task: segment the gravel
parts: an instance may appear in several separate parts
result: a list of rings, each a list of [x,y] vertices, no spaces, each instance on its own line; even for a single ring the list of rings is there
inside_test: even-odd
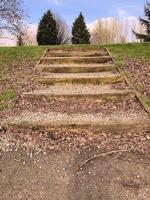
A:
[[[76,114],[57,113],[55,112],[50,113],[36,112],[25,112],[18,116],[19,117],[15,116],[13,118],[9,118],[6,122],[6,124],[8,120],[8,123],[13,124],[18,124],[22,125],[26,124],[31,125],[51,127],[54,126],[58,126],[77,125],[85,126],[83,125],[99,126],[108,124],[125,124],[127,125],[131,123],[131,124],[136,122],[137,123],[142,124],[150,122],[150,120],[149,116],[145,114],[141,118],[141,112],[140,114],[135,112],[134,113],[128,112],[121,112],[113,113],[106,115],[101,114],[103,113],[89,114],[80,114],[82,113]]]
[[[116,77],[121,76],[118,72],[114,71],[113,72],[109,72],[93,73],[50,73],[45,77],[46,76],[42,77],[44,76],[39,77],[43,79],[52,78],[99,78]]]
[[[23,111],[29,110],[35,112],[39,111],[44,113],[51,112],[73,113],[87,113],[85,114],[92,113],[94,114],[100,112],[103,114],[107,114],[120,111],[125,112],[129,111],[132,112],[138,112],[142,114],[140,115],[145,115],[145,111],[144,109],[138,101],[134,98],[129,100],[119,101],[118,102],[114,101],[109,102],[105,102],[99,99],[95,99],[95,100],[88,98],[52,98],[48,100],[47,100],[43,97],[44,98],[30,100],[24,99],[20,100],[16,105],[13,112],[17,114],[21,113]]]
[[[60,93],[62,95],[73,95],[92,94],[103,94],[107,93],[112,94],[114,93],[121,94],[125,92],[130,92],[133,90],[127,89],[114,89],[114,86],[112,85],[98,86],[100,85],[85,85],[77,84],[79,85],[65,84],[61,85],[57,84],[59,85],[54,85],[50,86],[45,89],[33,91],[32,90],[31,94],[51,94],[58,95],[59,97]],[[31,92],[27,93],[30,94],[30,93]]]
[[[111,66],[115,66],[115,65],[111,63],[112,64],[108,64],[106,63],[102,64],[98,63],[99,64],[96,63],[92,64],[94,63],[88,64],[89,63],[85,64],[84,63],[78,64],[75,63],[71,64],[67,64],[61,63],[63,64],[49,64],[43,65],[45,64],[39,64],[37,67],[37,68],[40,67],[38,68],[43,67],[101,67],[106,66],[104,67]]]

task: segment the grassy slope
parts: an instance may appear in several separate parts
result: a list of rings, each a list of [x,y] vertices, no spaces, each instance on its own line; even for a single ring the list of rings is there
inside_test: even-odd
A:
[[[132,58],[142,58],[146,60],[149,60],[150,58],[150,43],[144,43],[138,44],[134,43],[136,44],[122,44],[106,45],[106,46],[110,51],[116,60],[119,61],[127,57]]]
[[[0,90],[2,90],[1,87],[3,80],[7,77],[8,79],[8,73],[10,77],[11,71],[13,74],[13,70],[17,70],[17,68],[21,67],[25,62],[27,67],[28,65],[26,64],[31,64],[36,63],[44,51],[47,47],[42,46],[38,47],[37,46],[35,47],[0,47]],[[146,43],[144,44],[123,44],[107,45],[105,46],[109,49],[113,56],[115,60],[118,64],[123,65],[122,60],[127,57],[134,58],[143,58],[146,60],[150,59],[150,43]],[[1,110],[3,107],[3,102],[7,101],[14,98],[15,96],[15,92],[11,86],[10,84],[10,88],[5,89],[7,90],[0,91],[0,108]],[[99,48],[102,46],[97,46],[91,45],[93,46],[87,45],[77,45],[81,47],[92,48],[98,47]],[[65,46],[51,46],[51,48],[62,48]],[[67,48],[73,48],[76,46],[72,45],[68,45]]]
[[[19,67],[20,62],[22,62],[22,60],[26,60],[28,61],[35,62],[39,57],[46,47],[0,47],[0,72],[1,78],[3,78],[5,77],[2,77],[2,73],[7,73],[7,70],[11,70],[11,66],[12,64],[16,64],[16,67]]]
[[[0,47],[0,110],[2,110],[5,108],[11,108],[11,104],[10,102],[16,95],[16,91],[12,88],[11,84],[8,83],[6,84],[10,86],[9,87],[5,87],[5,79],[7,79],[7,82],[11,79],[11,73],[18,68],[22,67],[23,66],[27,66],[31,64],[36,63],[39,58],[44,51],[45,49],[45,47]]]
[[[145,61],[149,61],[150,59],[150,43],[144,43],[140,44],[121,44],[111,45],[107,45],[107,47],[111,53],[114,58],[114,59],[116,63],[119,67],[124,68],[124,66],[123,59],[127,58],[134,59],[144,59]],[[150,100],[147,96],[143,95],[142,95],[138,98],[140,98],[143,103],[144,103],[146,108],[147,108],[148,112],[150,112]],[[132,76],[128,74],[126,71],[127,76],[134,82],[134,80],[132,80]],[[136,83],[134,83],[134,85],[137,90],[138,90],[138,87]]]

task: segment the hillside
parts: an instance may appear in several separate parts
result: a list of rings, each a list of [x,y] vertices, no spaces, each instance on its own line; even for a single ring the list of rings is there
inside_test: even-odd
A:
[[[1,96],[0,109],[2,110],[13,106],[12,98],[15,98],[17,92],[19,94],[22,88],[26,87],[26,81],[31,78],[33,71],[34,66],[36,62],[37,62],[41,55],[47,47],[43,46],[39,47],[0,47],[0,78],[1,84],[0,82]],[[110,51],[116,62],[120,66],[128,66],[127,68],[130,73],[134,67],[134,63],[136,66],[136,71],[133,75],[136,83],[143,92],[147,91],[148,97],[149,95],[150,86],[149,75],[150,45],[149,43],[141,44],[122,44],[108,45],[106,46]],[[74,46],[68,46],[71,48]],[[92,46],[86,46],[88,48]],[[54,46],[50,48],[55,48]],[[142,72],[142,77],[141,75]]]
[[[1,73],[0,118],[0,151],[1,155],[0,164],[0,195],[2,200],[8,199],[15,200],[29,199],[46,200],[52,199],[71,200],[81,199],[85,200],[94,199],[101,199],[105,200],[109,199],[116,200],[122,199],[145,200],[149,199],[150,194],[149,159],[150,122],[149,109],[150,86],[149,49],[149,44],[129,44],[125,45],[108,45],[107,48],[100,46],[65,46],[6,48],[0,48]]]

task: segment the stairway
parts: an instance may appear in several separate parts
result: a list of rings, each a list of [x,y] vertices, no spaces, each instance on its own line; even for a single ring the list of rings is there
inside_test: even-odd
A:
[[[146,129],[150,130],[150,119],[148,115],[141,106],[138,112],[132,104],[139,104],[138,100],[136,99],[135,92],[126,84],[124,76],[120,74],[106,48],[87,48],[79,47],[69,48],[66,47],[58,49],[51,48],[47,50],[34,68],[40,72],[41,76],[34,78],[36,82],[44,85],[44,89],[29,92],[21,95],[26,99],[33,102],[40,101],[41,107],[42,108],[46,101],[47,107],[46,113],[41,110],[34,111],[27,111],[18,116],[12,117],[6,120],[7,126],[19,128],[42,128],[47,129],[55,127],[76,128],[97,128],[101,130],[114,131],[126,130],[138,128],[139,129]]]

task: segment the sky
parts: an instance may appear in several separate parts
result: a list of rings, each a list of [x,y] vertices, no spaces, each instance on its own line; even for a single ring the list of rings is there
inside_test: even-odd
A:
[[[44,12],[50,9],[54,12],[62,17],[69,24],[67,25],[71,25],[74,20],[79,14],[82,10],[82,12],[85,17],[86,22],[89,24],[96,20],[97,19],[108,17],[112,17],[121,18],[133,16],[138,18],[139,16],[143,16],[143,8],[146,1],[147,0],[31,0],[25,0],[25,8],[29,14],[29,19],[28,19],[31,24],[38,24],[39,21]]]
[[[27,18],[28,22],[26,23],[30,24],[30,32],[36,36],[37,27],[41,17],[43,16],[44,12],[45,12],[50,9],[58,15],[62,17],[67,23],[71,31],[71,26],[76,17],[78,16],[80,12],[82,12],[85,18],[85,20],[90,31],[92,30],[97,19],[107,18],[114,17],[120,20],[125,21],[127,18],[131,25],[131,27],[129,27],[129,33],[130,37],[128,37],[129,42],[130,42],[132,33],[132,23],[137,22],[138,24],[138,20],[139,16],[143,16],[144,14],[144,5],[146,2],[146,0],[24,0],[24,8],[29,17]],[[12,41],[12,40],[3,39],[2,42],[0,39],[0,46],[2,45],[6,45],[8,42],[8,45],[14,45],[16,44],[16,40]]]

